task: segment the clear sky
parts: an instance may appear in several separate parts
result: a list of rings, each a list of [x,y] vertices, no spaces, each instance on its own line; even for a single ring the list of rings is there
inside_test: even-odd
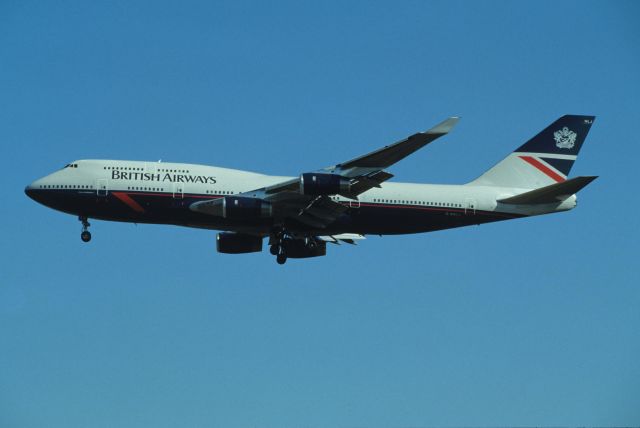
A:
[[[305,2],[0,1],[0,140],[4,199],[0,216],[0,427],[399,427],[541,425],[640,425],[640,204],[638,194],[638,127],[640,111],[640,7],[638,2]],[[291,175],[344,161],[428,128],[452,114],[463,117],[454,132],[391,168],[396,181],[463,183],[475,177],[555,119],[566,113],[598,116],[571,175],[601,176],[580,194],[578,209],[568,213],[411,236],[371,237],[356,247],[330,247],[328,257],[277,264],[268,253],[234,256],[215,253],[214,231],[93,221],[93,242],[82,244],[78,219],[40,206],[23,194],[25,185],[79,158],[183,161]]]

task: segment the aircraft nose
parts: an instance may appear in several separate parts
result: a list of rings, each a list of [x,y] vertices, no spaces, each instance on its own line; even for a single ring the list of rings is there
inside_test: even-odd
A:
[[[35,191],[33,186],[34,185],[30,184],[25,187],[24,191],[27,196],[33,199]]]
[[[37,190],[40,187],[36,185],[36,182],[33,182],[25,187],[24,191],[27,196],[37,202],[41,202],[42,197],[42,193]]]

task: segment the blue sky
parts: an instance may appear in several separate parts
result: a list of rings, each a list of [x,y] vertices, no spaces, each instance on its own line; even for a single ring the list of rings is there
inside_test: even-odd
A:
[[[640,425],[640,281],[637,123],[640,104],[640,7],[635,2],[156,2],[4,2],[0,3],[0,135],[5,195],[0,246],[0,426],[25,427],[301,427],[393,427],[541,425]],[[193,162],[290,175],[343,161],[428,128],[451,115],[463,116],[453,133],[391,168],[398,181],[462,183],[474,178],[557,117],[567,113],[598,116],[572,174],[601,176],[580,194],[579,208],[568,213],[413,236],[372,237],[357,247],[331,247],[327,257],[277,265],[269,254],[230,256],[215,253],[214,232],[173,227],[92,222],[93,242],[81,244],[77,219],[37,205],[22,193],[25,185],[75,159],[102,158]]]

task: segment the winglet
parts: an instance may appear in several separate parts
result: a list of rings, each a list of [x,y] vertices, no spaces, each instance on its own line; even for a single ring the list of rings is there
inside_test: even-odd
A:
[[[434,127],[424,132],[431,134],[446,134],[457,124],[461,117],[454,116],[447,119],[442,122]]]

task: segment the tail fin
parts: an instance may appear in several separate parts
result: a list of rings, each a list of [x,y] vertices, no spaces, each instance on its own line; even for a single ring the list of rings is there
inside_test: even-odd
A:
[[[534,189],[565,181],[593,123],[595,116],[566,115],[558,119],[478,178],[470,183],[470,185],[488,185]]]

